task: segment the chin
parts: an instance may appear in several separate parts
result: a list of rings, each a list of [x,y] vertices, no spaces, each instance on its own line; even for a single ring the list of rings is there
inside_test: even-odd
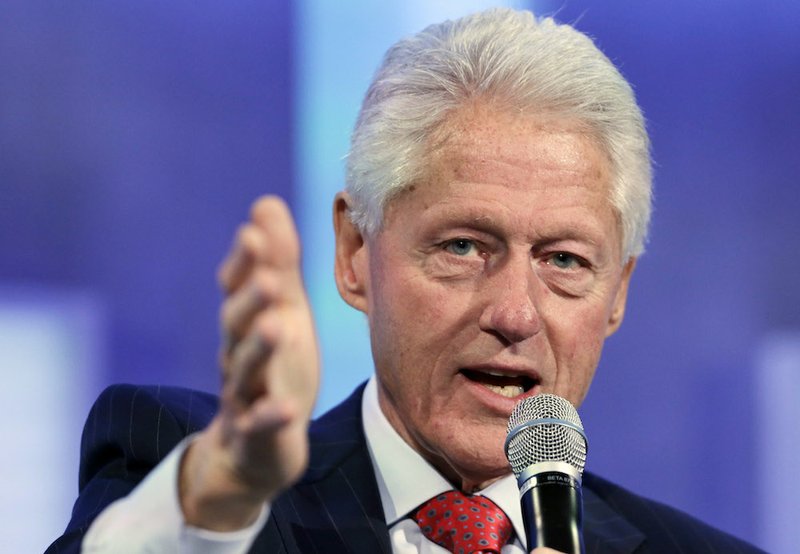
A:
[[[463,492],[468,493],[476,492],[485,488],[497,480],[511,473],[511,469],[505,457],[497,463],[484,460],[483,463],[466,466],[459,468],[456,482],[454,484],[460,487]]]
[[[451,470],[462,483],[471,483],[470,488],[483,488],[491,482],[511,472],[511,468],[503,450],[503,443],[505,439],[505,428],[500,432],[493,432],[487,436],[477,437],[472,441],[466,441],[455,448],[444,452],[447,462]]]

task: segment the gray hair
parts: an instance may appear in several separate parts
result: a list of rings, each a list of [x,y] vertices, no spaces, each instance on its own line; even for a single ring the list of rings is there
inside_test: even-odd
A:
[[[434,25],[393,45],[387,52],[365,96],[352,138],[347,164],[346,189],[352,199],[351,220],[367,235],[375,234],[382,224],[383,211],[390,200],[424,174],[429,136],[446,120],[447,115],[470,99],[484,97],[497,100],[524,113],[553,115],[573,119],[586,126],[608,155],[612,173],[611,201],[621,220],[623,261],[644,251],[651,210],[651,167],[648,138],[643,118],[630,85],[589,37],[550,18],[537,19],[531,12],[499,8]]]

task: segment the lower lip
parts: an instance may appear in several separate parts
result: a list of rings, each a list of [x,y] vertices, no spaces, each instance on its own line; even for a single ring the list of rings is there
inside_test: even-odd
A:
[[[506,417],[510,416],[511,412],[518,402],[525,398],[538,394],[541,390],[541,386],[537,384],[530,389],[519,395],[511,398],[501,395],[491,390],[479,382],[474,381],[459,373],[459,378],[463,380],[465,386],[473,396],[477,397],[480,403],[490,408]]]

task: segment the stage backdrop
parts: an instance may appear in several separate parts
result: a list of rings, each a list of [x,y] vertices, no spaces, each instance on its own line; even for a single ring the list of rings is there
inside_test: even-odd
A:
[[[96,393],[111,382],[178,384],[214,391],[218,385],[216,268],[254,197],[269,192],[286,196],[297,215],[304,242],[304,268],[322,339],[325,373],[317,412],[328,408],[372,372],[364,318],[338,299],[332,277],[331,198],[343,185],[343,159],[360,100],[385,48],[397,39],[431,22],[489,6],[489,2],[270,0],[118,2],[7,0],[0,8],[0,341],[4,357],[0,399],[10,414],[1,427],[10,454],[0,464],[6,483],[0,509],[8,551],[40,551],[65,525],[76,489],[76,463],[81,424]],[[799,170],[800,4],[788,1],[759,7],[743,1],[646,3],[578,1],[515,3],[575,24],[590,34],[633,83],[647,118],[656,162],[656,206],[651,240],[633,278],[626,320],[620,332],[609,341],[592,390],[581,411],[590,439],[588,467],[649,496],[668,502],[774,552],[790,552],[800,540],[795,518],[800,490],[791,480],[800,450],[797,422],[800,418],[800,257],[800,197],[794,189]]]

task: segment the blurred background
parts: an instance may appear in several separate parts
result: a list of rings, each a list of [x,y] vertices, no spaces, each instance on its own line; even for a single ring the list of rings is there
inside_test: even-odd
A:
[[[282,194],[291,203],[303,234],[305,272],[319,324],[325,371],[318,412],[330,407],[372,372],[364,319],[339,300],[332,277],[331,199],[343,185],[343,159],[360,100],[385,49],[395,40],[439,20],[494,5],[524,6],[573,24],[593,37],[633,84],[648,121],[656,164],[656,205],[651,242],[634,275],[625,325],[608,343],[590,396],[581,411],[590,440],[588,468],[646,495],[667,502],[773,552],[795,552],[800,536],[796,521],[800,486],[792,479],[800,449],[800,197],[795,188],[800,169],[800,2],[676,1],[667,3],[569,0],[554,2],[289,0],[48,2],[41,0],[5,0],[0,8],[0,347],[4,387],[0,388],[3,492],[0,502],[4,546],[11,552],[40,552],[65,527],[77,489],[77,464],[81,425],[97,392],[113,382],[160,383],[217,391],[217,266],[254,197],[267,192]]]

